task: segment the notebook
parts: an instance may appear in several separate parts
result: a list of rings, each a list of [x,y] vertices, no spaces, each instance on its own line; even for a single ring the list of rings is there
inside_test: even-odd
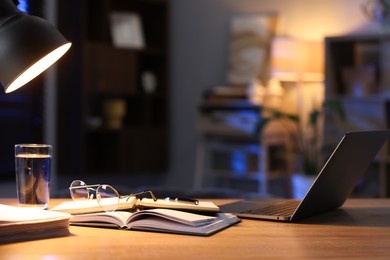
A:
[[[364,174],[385,142],[390,136],[390,130],[376,130],[370,131],[347,132],[343,137],[323,167],[310,188],[302,200],[284,199],[270,201],[269,199],[257,200],[244,200],[220,206],[221,212],[232,213],[242,218],[250,218],[279,221],[292,222],[332,210],[340,207],[351,194],[357,183]]]

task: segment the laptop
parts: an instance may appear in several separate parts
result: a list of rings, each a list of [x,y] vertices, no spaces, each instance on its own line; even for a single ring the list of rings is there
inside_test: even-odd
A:
[[[347,132],[343,137],[323,167],[310,188],[302,200],[287,199],[271,200],[267,199],[259,200],[244,200],[220,206],[221,211],[227,213],[232,213],[242,218],[248,218],[292,222],[309,217],[333,210],[341,206],[351,194],[357,183],[363,176],[379,151],[383,145],[390,136],[390,130],[376,130],[370,131]]]

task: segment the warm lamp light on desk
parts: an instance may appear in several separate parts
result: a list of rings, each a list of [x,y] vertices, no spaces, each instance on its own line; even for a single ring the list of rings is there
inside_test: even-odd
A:
[[[38,17],[29,15],[20,11],[11,0],[0,0],[0,81],[5,89],[5,93],[9,93],[21,87],[43,72],[67,52],[72,44],[64,38],[53,25]]]
[[[324,98],[324,65],[323,42],[315,42],[296,39],[288,37],[275,37],[272,43],[271,65],[272,71],[272,77],[282,82],[289,82],[295,84],[295,88],[297,97],[296,101],[297,111],[298,114],[304,122],[308,120],[308,116],[312,109],[317,108],[321,106]]]

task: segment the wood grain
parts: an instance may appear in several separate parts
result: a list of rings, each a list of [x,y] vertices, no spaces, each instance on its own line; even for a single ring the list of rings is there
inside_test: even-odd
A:
[[[358,258],[381,259],[387,259],[390,254],[390,199],[351,199],[340,209],[296,223],[280,223],[276,222],[245,219],[239,224],[222,231],[210,237],[203,237],[110,229],[79,227],[71,226],[71,236],[65,237],[10,244],[0,246],[0,259],[61,259],[151,259],[155,258],[162,259],[249,259],[272,258],[310,259],[319,258],[333,258],[354,259]],[[7,204],[15,204],[15,199],[0,199],[0,203]],[[52,199],[50,206],[53,206],[64,200]],[[232,200],[212,200],[218,204],[222,204]]]

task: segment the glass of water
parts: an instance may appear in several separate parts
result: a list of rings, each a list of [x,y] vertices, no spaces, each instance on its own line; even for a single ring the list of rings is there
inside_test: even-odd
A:
[[[50,182],[51,168],[52,146],[47,144],[16,144],[15,149],[16,183],[17,189],[17,194],[19,206],[24,207],[31,207],[43,209],[47,210],[50,196]]]

